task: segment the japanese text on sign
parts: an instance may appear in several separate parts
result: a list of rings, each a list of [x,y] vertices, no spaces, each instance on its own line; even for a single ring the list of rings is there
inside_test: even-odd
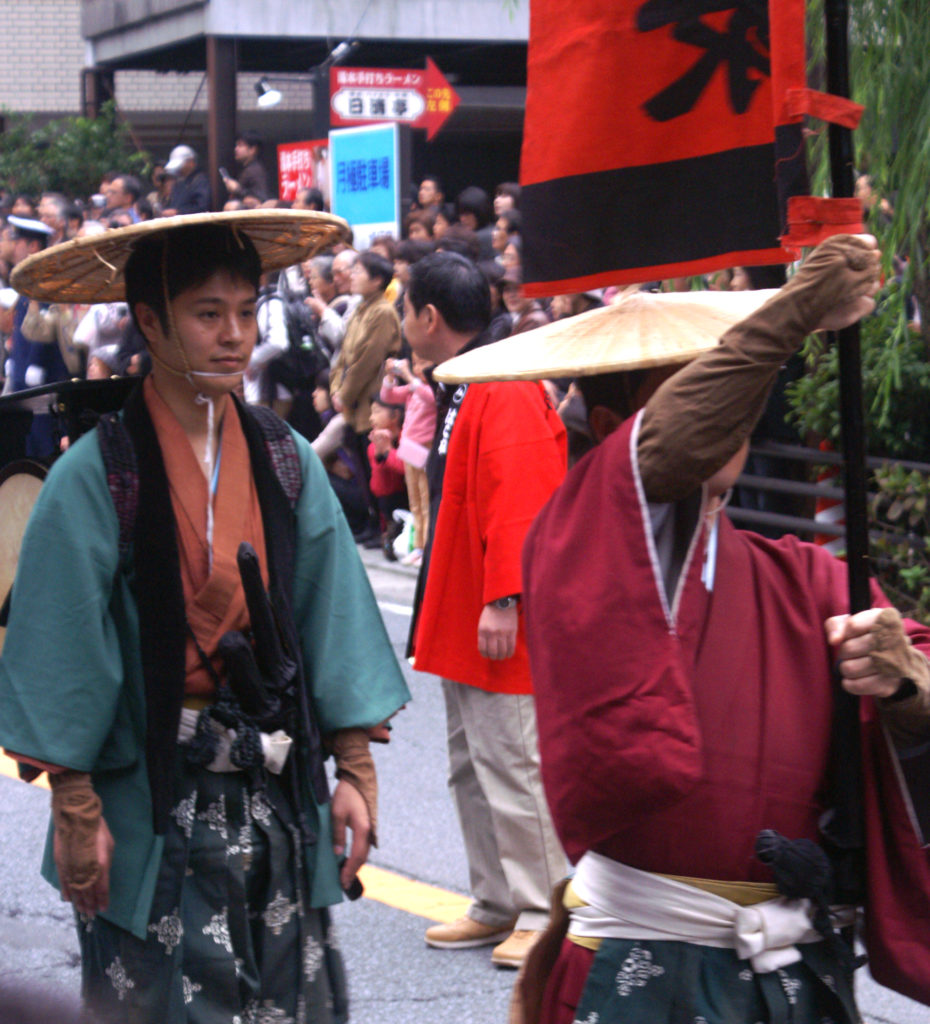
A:
[[[423,71],[415,71],[403,72],[387,69],[336,69],[336,81],[338,86],[361,86],[383,88],[407,88],[418,89],[422,87],[425,76]]]
[[[342,193],[357,193],[381,189],[388,190],[392,188],[390,162],[387,157],[368,160],[362,159],[339,160],[336,165],[336,191]]]

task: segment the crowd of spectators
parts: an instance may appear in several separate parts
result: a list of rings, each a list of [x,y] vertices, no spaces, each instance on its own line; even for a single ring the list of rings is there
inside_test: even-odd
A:
[[[523,285],[520,186],[513,182],[500,182],[492,196],[477,186],[465,187],[450,202],[438,177],[428,174],[411,194],[399,238],[384,234],[371,239],[365,251],[341,245],[265,281],[258,305],[260,339],[244,385],[245,400],[270,405],[316,444],[360,542],[384,547],[387,558],[395,558],[395,537],[408,517],[393,515],[400,508],[411,508],[404,558],[418,565],[426,539],[421,476],[432,425],[425,396],[431,393],[430,367],[413,363],[401,329],[410,267],[434,251],[453,251],[476,263],[489,283],[492,297],[491,338],[498,340],[611,301],[615,290],[599,290],[542,301],[526,296]],[[0,190],[0,335],[7,355],[2,368],[4,393],[72,378],[98,379],[147,371],[145,347],[123,302],[84,307],[31,303],[8,287],[13,266],[32,252],[62,241],[167,215],[206,211],[215,205],[196,151],[178,144],[165,162],[154,165],[148,182],[118,169],[104,175],[95,194],[84,200],[51,192],[35,197]],[[236,176],[222,168],[226,210],[278,207],[324,210],[324,197],[318,189],[304,188],[288,203],[270,194],[259,136],[246,131],[235,141]],[[568,381],[547,382],[551,397],[570,425],[584,422],[578,394]],[[747,271],[738,267],[709,276],[697,286],[734,290],[750,287]],[[49,434],[38,440],[30,454],[47,458],[54,440]],[[693,279],[649,285],[680,290],[696,286]],[[586,438],[572,436],[572,451],[585,451]],[[392,415],[388,426],[378,424],[386,407]],[[404,422],[404,413],[415,421],[413,431]]]

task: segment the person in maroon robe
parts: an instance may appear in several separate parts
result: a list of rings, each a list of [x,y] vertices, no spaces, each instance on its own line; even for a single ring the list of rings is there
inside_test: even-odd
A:
[[[846,564],[790,536],[775,542],[733,527],[723,510],[725,493],[741,472],[751,433],[779,368],[810,331],[852,323],[873,308],[880,259],[873,240],[843,236],[818,247],[788,285],[690,365],[579,379],[599,446],[577,464],[534,522],[524,548],[524,600],[544,781],[554,823],[577,872],[560,898],[563,912],[528,961],[521,990],[525,1020],[554,1024],[849,1022],[858,1020],[852,992],[852,958],[830,927],[850,921],[855,907],[827,915],[832,896],[819,842],[819,821],[829,805],[834,664],[847,691],[862,697],[865,800],[869,822],[867,942],[885,982],[916,998],[930,999],[925,972],[899,965],[927,940],[930,876],[917,832],[921,809],[909,815],[891,759],[905,763],[930,737],[930,631],[900,617],[873,586],[873,609],[848,617]],[[786,854],[803,867],[805,900],[786,898],[786,881],[762,860]],[[874,925],[889,905],[897,932],[882,937]]]

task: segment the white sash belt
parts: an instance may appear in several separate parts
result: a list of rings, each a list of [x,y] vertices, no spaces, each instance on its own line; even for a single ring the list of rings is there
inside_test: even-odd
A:
[[[766,973],[802,959],[796,944],[822,941],[822,936],[811,926],[809,901],[780,898],[744,907],[715,894],[659,875],[632,868],[590,851],[581,858],[571,885],[579,898],[589,905],[571,910],[570,933],[585,937],[680,941],[735,950],[741,959],[749,959],[755,972]]]
[[[280,774],[286,761],[293,741],[283,730],[278,730],[271,734],[259,733],[260,737],[265,767],[274,774]],[[230,759],[231,747],[236,738],[236,731],[225,728],[217,722],[211,720],[211,725],[218,737],[216,755],[213,761],[206,766],[208,770],[216,772],[232,772],[241,770]],[[177,741],[181,744],[189,744],[195,735],[199,711],[191,708],[182,707]]]

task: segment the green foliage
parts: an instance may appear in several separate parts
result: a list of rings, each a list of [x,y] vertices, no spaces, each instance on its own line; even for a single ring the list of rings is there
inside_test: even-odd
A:
[[[887,286],[877,313],[861,324],[864,405],[869,451],[874,455],[930,462],[930,145],[930,25],[925,0],[860,0],[850,6],[850,78],[853,98],[867,108],[854,138],[857,169],[871,174],[876,194],[890,201],[890,212],[872,211],[867,226],[878,238],[884,254]],[[930,481],[924,474],[891,464],[872,474],[870,520],[872,567],[886,594],[904,611],[930,622]],[[829,438],[839,449],[838,354],[811,340],[805,352],[811,372],[788,389],[790,415],[803,434]],[[824,89],[824,0],[808,0],[809,81],[812,87]],[[830,177],[826,126],[809,141],[812,194],[829,193]],[[905,302],[909,295],[917,305],[921,327],[916,328]]]
[[[894,282],[877,313],[861,323],[861,342],[864,406],[867,419],[868,446],[871,454],[893,458],[927,461],[930,454],[930,418],[927,414],[930,401],[930,370],[921,336],[912,330],[894,331],[903,314],[903,288]],[[813,435],[829,439],[835,447],[840,448],[838,354],[836,349],[827,349],[823,340],[818,336],[809,340],[805,352],[809,372],[788,387],[789,417],[803,436]]]
[[[887,596],[902,612],[922,621],[930,621],[930,480],[925,474],[890,463],[874,472],[876,493],[871,502],[870,529],[872,534],[871,555],[874,570]]]
[[[117,119],[112,102],[105,105],[98,118],[73,117],[60,119],[35,129],[29,118],[7,113],[8,128],[0,136],[0,184],[12,191],[38,195],[44,191],[57,191],[69,196],[86,197],[96,192],[101,178],[106,171],[116,169],[130,173],[144,173],[148,160],[146,153],[135,152],[128,128]]]

